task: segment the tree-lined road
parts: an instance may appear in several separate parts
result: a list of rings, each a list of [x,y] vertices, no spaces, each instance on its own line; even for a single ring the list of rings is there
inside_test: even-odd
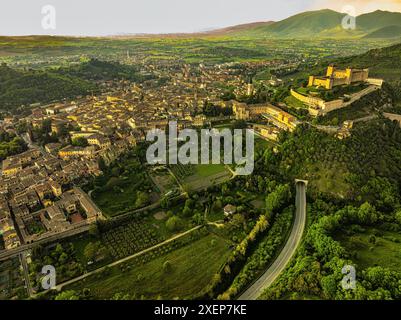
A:
[[[284,270],[295,253],[301,241],[306,222],[306,186],[307,182],[303,181],[296,181],[296,214],[291,233],[284,247],[279,255],[273,263],[258,280],[253,283],[244,293],[239,296],[238,300],[256,300],[263,292],[266,288],[273,284],[273,283]]]

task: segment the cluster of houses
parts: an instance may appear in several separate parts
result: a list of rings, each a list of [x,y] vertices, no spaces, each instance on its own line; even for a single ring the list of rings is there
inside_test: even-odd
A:
[[[9,157],[3,161],[2,172],[0,179],[0,230],[6,249],[12,249],[23,243],[28,243],[41,238],[75,227],[74,223],[83,220],[88,224],[102,215],[94,204],[88,205],[87,195],[78,189],[73,187],[76,182],[94,175],[101,173],[97,161],[89,159],[77,159],[65,160],[37,148],[32,148],[27,151],[18,155]],[[70,209],[79,203],[83,210],[73,213]],[[79,214],[82,219],[78,218]]]

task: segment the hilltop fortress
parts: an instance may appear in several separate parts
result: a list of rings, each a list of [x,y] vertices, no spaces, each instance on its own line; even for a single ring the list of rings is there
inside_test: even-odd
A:
[[[313,116],[324,115],[334,110],[346,107],[350,105],[364,96],[382,87],[383,81],[382,79],[377,79],[369,78],[369,69],[353,69],[355,68],[338,69],[333,65],[330,65],[327,69],[326,76],[309,76],[308,87],[323,88],[327,90],[331,90],[337,86],[352,85],[360,83],[366,83],[367,87],[360,91],[331,101],[327,101],[315,95],[301,93],[291,88],[291,95],[308,106],[309,113]]]
[[[353,83],[360,82],[364,82],[368,79],[369,73],[369,69],[360,69],[346,68],[345,70],[337,69],[334,65],[330,65],[327,69],[326,76],[321,77],[315,76],[309,76],[309,80],[308,87],[314,86],[319,87],[323,87],[329,90],[336,86],[343,85],[349,85]]]

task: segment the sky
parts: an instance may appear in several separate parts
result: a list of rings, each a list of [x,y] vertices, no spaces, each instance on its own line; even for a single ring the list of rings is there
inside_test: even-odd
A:
[[[391,11],[401,11],[401,0],[252,0],[1,0],[0,17],[0,35],[28,35],[37,34],[91,36],[119,35],[141,33],[170,33],[203,31],[245,23],[261,21],[277,21],[304,11],[328,8],[343,12],[344,6],[349,5],[354,6],[356,15],[380,9]],[[48,5],[55,9],[45,10],[42,14],[42,8]]]

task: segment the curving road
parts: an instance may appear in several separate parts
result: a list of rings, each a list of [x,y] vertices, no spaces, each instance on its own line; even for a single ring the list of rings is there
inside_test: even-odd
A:
[[[274,282],[284,270],[293,256],[301,241],[306,222],[306,189],[307,181],[297,181],[296,182],[296,214],[291,233],[284,247],[279,255],[273,263],[258,280],[253,283],[246,291],[239,296],[238,300],[256,300],[262,293],[262,292]]]

